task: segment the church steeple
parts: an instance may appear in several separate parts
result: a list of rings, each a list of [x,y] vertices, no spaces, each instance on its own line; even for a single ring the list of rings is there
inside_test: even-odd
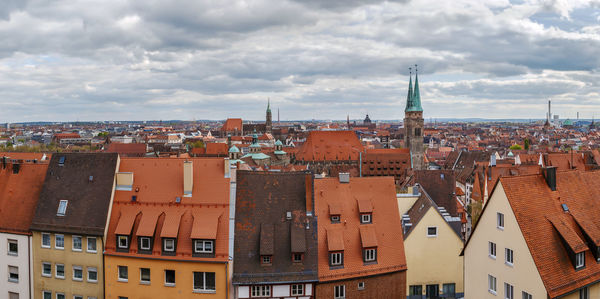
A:
[[[405,110],[406,112],[411,111],[423,111],[421,104],[420,94],[418,82],[418,74],[417,65],[415,65],[415,81],[414,90],[410,101],[407,101],[407,106]],[[409,93],[411,93],[411,90],[409,86]],[[410,107],[409,105],[410,102]]]
[[[268,103],[266,112],[265,131],[267,133],[272,133],[272,115],[270,107],[270,98],[268,98]]]
[[[412,68],[409,67],[409,87],[407,97],[405,112],[410,110],[409,109],[411,106],[412,108],[413,91],[412,86]]]

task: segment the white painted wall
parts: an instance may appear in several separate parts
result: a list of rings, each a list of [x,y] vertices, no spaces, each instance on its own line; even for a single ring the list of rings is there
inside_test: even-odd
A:
[[[275,297],[281,297],[290,296],[290,285],[273,285],[272,288],[272,296]]]
[[[30,266],[29,262],[30,256],[30,237],[26,235],[22,235],[5,233],[0,233],[0,298],[8,298],[8,292],[14,292],[19,294],[19,298],[30,298]],[[8,281],[8,266],[14,266],[18,267],[19,273],[19,279],[18,283]],[[8,240],[16,240],[18,243],[18,255],[16,256],[8,254]]]

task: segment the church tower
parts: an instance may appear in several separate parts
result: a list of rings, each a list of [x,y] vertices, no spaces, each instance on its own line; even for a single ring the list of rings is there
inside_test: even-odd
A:
[[[404,134],[404,141],[406,146],[410,151],[412,168],[416,170],[422,170],[426,169],[424,158],[423,133],[424,124],[423,113],[423,109],[421,105],[417,70],[415,64],[415,78],[414,91],[412,87],[412,72],[410,72],[409,86],[405,111],[404,126],[405,133]]]
[[[268,104],[266,112],[265,133],[272,133],[272,115],[270,107],[270,99],[268,99]]]

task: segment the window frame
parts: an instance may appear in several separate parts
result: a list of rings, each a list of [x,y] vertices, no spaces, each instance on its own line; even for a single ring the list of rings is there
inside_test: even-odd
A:
[[[65,279],[66,273],[65,266],[66,265],[57,263],[56,265],[55,263],[55,278],[60,279]],[[59,267],[62,267],[62,276],[59,275],[58,272]]]
[[[291,284],[290,288],[290,292],[291,296],[304,296],[304,284]],[[293,288],[296,287],[296,289]]]
[[[490,274],[488,274],[488,292],[493,293],[491,294],[497,295],[497,278],[493,276]]]
[[[164,238],[163,241],[163,252],[170,253],[174,253],[176,250],[176,239],[172,238]],[[172,248],[171,250],[167,249],[167,244],[170,242],[172,242]]]
[[[68,204],[68,200],[60,200],[59,202],[59,206],[58,206],[56,215],[61,217],[66,215],[66,211]],[[61,211],[62,209],[62,213]]]
[[[576,270],[583,269],[585,266],[585,250],[584,252],[576,253],[575,256],[575,268]]]
[[[370,213],[364,213],[360,214],[360,223],[363,224],[368,224],[372,223],[372,214]]]
[[[589,294],[589,288],[587,287],[583,287],[585,288],[581,288],[579,292],[579,299],[590,299]]]
[[[152,250],[152,245],[151,238],[149,237],[140,237],[139,240],[139,249],[142,250],[149,251],[147,250]],[[146,247],[143,246],[146,239],[148,243],[148,246]]]
[[[128,282],[128,266],[126,266],[118,265],[117,273],[118,275],[118,281],[123,282]],[[125,277],[122,277],[122,269],[124,269],[124,271]]]
[[[95,253],[97,253],[97,238],[95,237],[88,237],[90,236],[86,237],[86,252]],[[94,248],[93,250],[91,249],[90,248],[90,240],[93,240]]]
[[[87,282],[95,283],[98,282],[98,272],[96,267],[87,267]],[[90,279],[90,273],[92,273],[92,272],[96,273],[96,279]]]
[[[151,284],[151,269],[149,268],[139,268],[140,270],[140,284],[148,285]],[[147,270],[148,272],[148,279],[146,280],[144,280],[143,273],[144,270]]]
[[[504,290],[505,296],[504,294],[504,299],[514,299],[514,286],[510,284],[505,282],[504,285]]]
[[[66,295],[65,294],[61,292],[58,292],[54,295],[56,295],[55,298],[58,299],[59,299],[59,296],[62,296],[63,299],[66,299]]]
[[[302,263],[302,262],[304,258],[304,254],[302,253],[292,253],[292,262],[295,263]],[[299,259],[296,259],[296,257],[299,257]]]
[[[43,290],[42,293],[42,299],[43,299],[47,298],[44,296],[47,294],[49,294],[50,298],[51,299],[52,299],[52,293],[51,291]]]
[[[272,291],[271,285],[252,285],[250,289],[250,297],[254,298],[259,297],[271,297]]]
[[[334,291],[333,296],[334,294],[334,299],[344,299],[346,298],[345,293],[345,285],[338,285],[334,286]]]
[[[488,256],[493,259],[496,260],[497,256],[497,244],[493,242],[489,241],[488,244]]]
[[[83,268],[84,267],[75,265],[73,266],[72,267],[73,272],[72,275],[72,280],[77,281],[83,281]],[[79,278],[75,277],[76,270],[77,270],[81,272],[81,277]]]
[[[79,235],[72,235],[72,251],[81,252],[83,251],[83,237]],[[80,248],[75,248],[75,241],[77,237],[80,241]]]
[[[176,271],[172,269],[165,269],[164,272],[164,285],[172,287],[176,285]],[[172,271],[173,273],[173,282],[167,282],[167,271]]]
[[[437,226],[428,226],[427,229],[427,237],[430,238],[434,238],[438,236],[438,230]],[[435,234],[430,234],[430,229],[435,229]]]
[[[260,261],[261,265],[272,265],[272,256],[270,255],[261,255],[260,257]]]
[[[357,289],[360,290],[364,290],[365,288],[365,282],[363,281],[359,282],[358,281]]]
[[[117,238],[117,248],[120,249],[129,249],[129,236],[125,235],[118,235]],[[123,247],[121,244],[121,240],[125,240],[125,244]]]
[[[7,239],[7,255],[14,256],[18,256],[18,240],[12,239]],[[17,245],[16,246],[16,251],[11,251],[11,244]]]
[[[193,243],[194,247],[194,253],[201,254],[213,254],[215,250],[214,249],[214,240],[204,239],[195,239]],[[208,252],[206,249],[206,244],[210,244],[210,249]],[[202,244],[202,250],[198,250],[198,244]]]
[[[363,261],[366,263],[372,262],[376,262],[377,260],[377,248],[367,248],[363,249]],[[369,256],[370,255],[372,256]]]
[[[531,299],[533,298],[532,295],[524,291],[522,291],[522,299]]]
[[[216,293],[216,273],[214,272],[207,272],[193,271],[193,279],[192,283],[193,287],[193,292],[200,293]],[[207,278],[211,273],[214,278],[214,288],[207,288]],[[203,288],[196,288],[196,275],[202,275]]]
[[[55,234],[55,242],[54,247],[55,249],[64,250],[65,237],[64,234]],[[58,244],[58,237],[61,236],[62,238],[62,247],[59,247]]]
[[[19,268],[18,266],[8,265],[8,274],[7,279],[8,277],[8,282],[18,283],[20,279]],[[14,274],[12,270],[11,272],[11,268],[15,269],[16,271],[16,278],[10,277]]]
[[[44,277],[52,277],[52,263],[48,262],[42,262],[41,265],[42,263],[42,268],[41,275]],[[50,272],[46,274],[44,270],[44,267],[45,265],[49,265],[50,267]]]
[[[334,267],[339,266],[343,266],[344,262],[344,256],[343,252],[339,251],[335,251],[337,252],[330,252],[329,254],[329,258],[330,266]]]
[[[514,267],[514,252],[513,250],[509,248],[505,248],[505,264],[512,267],[513,265]]]
[[[52,246],[51,238],[51,234],[50,233],[46,233],[42,232],[41,235],[41,247],[44,248],[51,248]],[[44,236],[47,236],[48,238],[48,245],[44,245]]]
[[[331,223],[339,223],[341,222],[341,218],[340,215],[330,215],[330,219]]]
[[[497,228],[504,231],[505,223],[504,219],[505,221],[504,215],[503,213],[497,212]]]

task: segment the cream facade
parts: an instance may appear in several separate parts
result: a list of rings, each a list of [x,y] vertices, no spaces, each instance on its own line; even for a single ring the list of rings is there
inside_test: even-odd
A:
[[[419,197],[419,194],[413,194],[413,190],[419,190],[414,187],[410,186],[411,187],[408,187],[407,193],[397,193],[396,198],[397,196],[398,207],[399,211],[399,215],[404,215],[414,204]]]
[[[410,286],[421,286],[422,295],[426,295],[426,289],[428,285],[437,285],[441,296],[450,294],[443,294],[444,285],[449,285],[454,284],[455,294],[459,297],[464,292],[463,283],[463,257],[459,255],[463,247],[463,242],[457,234],[447,223],[437,210],[433,207],[429,207],[429,209],[404,240],[407,264],[407,294],[410,294]],[[428,236],[428,228],[435,227],[437,232],[435,236]]]
[[[33,255],[32,270],[34,284],[32,297],[36,299],[44,299],[48,298],[59,299],[61,294],[68,299],[94,299],[104,298],[103,263],[103,238],[99,236],[75,235],[59,233],[34,231],[32,241]],[[64,246],[60,248],[60,241],[61,235],[64,239]],[[78,237],[81,237],[81,250],[79,246]],[[76,240],[75,247],[73,242],[74,236]],[[49,294],[51,297],[43,298]],[[49,244],[47,237],[42,236],[49,236]]]
[[[508,200],[501,183],[499,182],[489,201],[464,251],[464,263],[465,299],[500,298],[505,298],[505,282],[513,286],[514,298],[522,298],[522,292],[526,292],[534,298],[547,298],[547,294],[543,283]],[[512,264],[505,261],[506,249],[512,250],[513,260]],[[503,227],[498,227],[498,212],[503,216]],[[495,244],[495,257],[490,254],[490,244]],[[495,290],[491,289],[489,283],[495,277]],[[579,298],[578,292],[573,298]],[[589,298],[599,298],[593,296]]]
[[[31,237],[27,235],[6,233],[0,233],[0,266],[0,298],[30,298],[31,293],[30,288],[31,283],[30,278],[30,241]]]

